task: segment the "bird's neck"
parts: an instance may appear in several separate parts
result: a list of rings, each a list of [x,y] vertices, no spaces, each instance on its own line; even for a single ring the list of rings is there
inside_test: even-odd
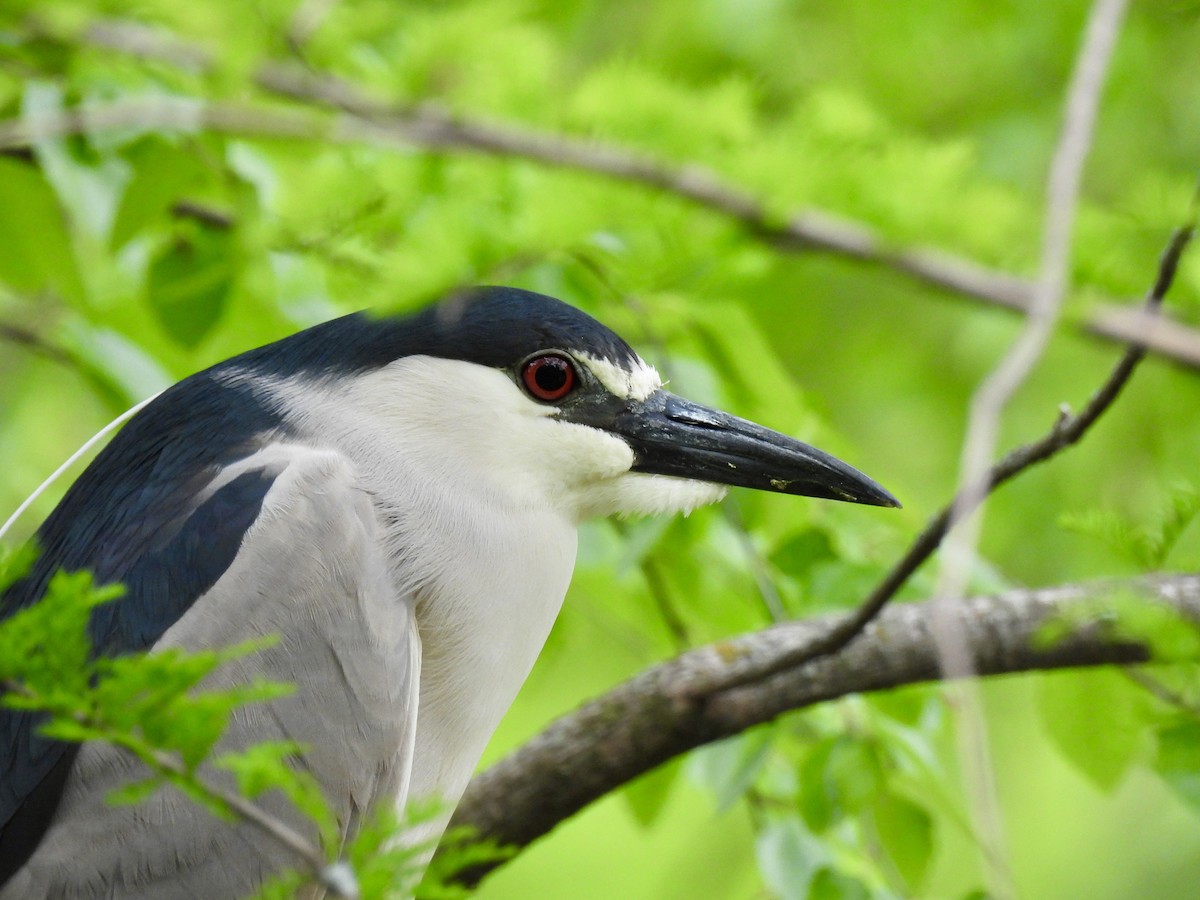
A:
[[[522,686],[546,640],[562,604],[575,562],[577,527],[556,511],[509,505],[501,495],[465,492],[460,485],[425,482],[419,490],[383,500],[383,515],[405,535],[393,560],[398,583],[416,583],[416,618],[422,645],[421,686],[409,797],[441,800],[450,808],[458,801],[492,734]]]

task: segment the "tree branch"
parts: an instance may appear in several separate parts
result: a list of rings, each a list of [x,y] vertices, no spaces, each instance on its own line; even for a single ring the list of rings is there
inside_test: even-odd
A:
[[[1044,462],[1078,442],[1118,397],[1146,353],[1144,345],[1134,344],[1127,349],[1104,382],[1078,414],[1062,412],[1044,437],[1014,449],[999,460],[977,481],[964,486],[940,512],[933,517],[903,555],[858,608],[816,635],[808,647],[798,646],[792,652],[769,660],[767,668],[722,675],[723,682],[704,685],[702,693],[733,689],[841,650],[857,637],[891,600],[912,575],[937,549],[951,528],[953,515],[971,511],[975,506],[964,503],[964,498],[970,498],[976,505],[997,488],[1031,466]],[[1156,312],[1174,280],[1182,255],[1194,236],[1198,206],[1195,202],[1188,222],[1173,232],[1160,259],[1156,275],[1143,307],[1143,316]]]
[[[852,694],[939,680],[939,659],[930,628],[930,603],[889,606],[858,640],[839,653],[722,694],[705,703],[696,701],[697,688],[742,671],[758,671],[806,646],[832,626],[831,617],[784,624],[699,648],[644,672],[551,724],[538,736],[473,780],[451,824],[469,826],[500,843],[523,847],[593,801],[676,755],[769,721],[786,712]],[[1136,590],[1200,628],[1200,576],[1178,575],[1023,590],[962,600],[965,633],[975,672],[985,675],[1149,661],[1150,649],[1093,623],[1072,627],[1066,637],[1049,646],[1038,640],[1047,622],[1079,621],[1078,607],[1095,605],[1105,611],[1106,598]],[[463,876],[475,882],[482,878],[494,863]]]
[[[418,147],[447,151],[466,151],[530,160],[554,167],[572,169],[635,183],[674,195],[738,222],[754,237],[787,252],[826,252],[888,267],[924,284],[1014,311],[1027,311],[1034,288],[1030,281],[941,251],[923,247],[897,248],[867,225],[817,210],[798,211],[782,220],[768,211],[752,194],[722,180],[717,174],[698,164],[673,165],[619,146],[495,122],[456,117],[430,104],[389,105],[369,98],[355,86],[332,76],[315,74],[299,66],[269,65],[260,68],[255,80],[263,89],[300,102],[326,106],[372,122]]]
[[[36,139],[118,128],[207,129],[246,137],[355,142],[416,147],[436,152],[466,152],[529,160],[549,166],[572,169],[641,185],[679,197],[741,224],[751,236],[786,252],[823,252],[888,268],[927,286],[1016,312],[1027,312],[1035,289],[1031,281],[931,247],[899,247],[866,224],[818,210],[802,210],[780,219],[748,192],[698,164],[673,165],[621,146],[533,130],[522,126],[455,116],[430,104],[387,104],[369,97],[355,85],[301,66],[269,63],[260,67],[254,79],[262,89],[305,105],[337,110],[345,114],[332,121],[288,114],[277,108],[259,105],[208,104],[178,99],[147,103],[124,101],[60,113],[29,123],[19,120],[0,121],[0,152],[25,150]],[[214,57],[203,48],[181,44],[179,39],[135,22],[105,19],[83,30],[73,40],[160,63],[175,61],[187,69],[209,71]],[[1137,337],[1152,351],[1192,367],[1200,367],[1200,332],[1175,324],[1169,337],[1157,328]],[[1088,333],[1124,344],[1134,338],[1127,324],[1105,313],[1083,318],[1079,325]],[[70,44],[72,40],[35,22],[29,28],[36,35]]]
[[[0,322],[0,340],[20,346],[47,359],[71,369],[79,369],[78,361],[66,350],[33,331],[17,324]]]
[[[1101,305],[1086,322],[1085,327],[1094,333],[1108,338],[1137,344],[1162,356],[1195,368],[1200,368],[1200,332],[1173,319],[1159,310]]]

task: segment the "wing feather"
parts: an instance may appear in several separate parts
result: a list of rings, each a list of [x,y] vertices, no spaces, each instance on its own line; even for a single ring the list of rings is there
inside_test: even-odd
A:
[[[275,633],[281,637],[273,646],[221,668],[207,685],[217,689],[258,677],[294,682],[298,689],[286,698],[240,709],[221,749],[234,749],[265,740],[295,740],[309,747],[301,763],[316,776],[338,816],[343,838],[349,837],[368,810],[379,803],[403,800],[411,770],[419,685],[420,649],[410,598],[397,589],[380,541],[379,522],[370,496],[359,487],[352,465],[338,453],[274,444],[243,464],[247,474],[260,464],[272,483],[231,564],[220,578],[168,628],[154,647],[212,648]],[[248,824],[220,822],[168,787],[137,807],[107,807],[104,794],[141,774],[139,765],[112,748],[87,743],[80,752],[53,823],[30,860],[0,892],[0,898],[56,895],[70,885],[72,896],[102,896],[120,884],[122,896],[238,896],[253,890],[264,876],[297,863]],[[281,799],[264,799],[270,812],[311,835],[312,829]],[[226,784],[228,776],[210,770],[205,776]]]

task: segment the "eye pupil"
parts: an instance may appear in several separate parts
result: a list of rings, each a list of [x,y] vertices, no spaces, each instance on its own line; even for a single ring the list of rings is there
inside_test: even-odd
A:
[[[539,387],[548,392],[554,392],[562,388],[568,378],[566,372],[557,365],[546,364],[538,367],[534,376]]]
[[[563,398],[575,388],[576,374],[572,363],[561,355],[548,354],[531,359],[525,363],[522,369],[522,381],[526,389],[534,398],[544,401],[555,401]]]

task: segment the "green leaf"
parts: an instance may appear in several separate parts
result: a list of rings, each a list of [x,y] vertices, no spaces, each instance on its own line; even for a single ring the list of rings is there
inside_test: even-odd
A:
[[[676,757],[624,786],[623,795],[635,819],[644,827],[648,828],[656,821],[663,809],[682,768],[681,757]]]
[[[802,577],[809,573],[816,564],[834,559],[837,555],[829,532],[822,528],[812,527],[794,532],[771,553],[770,560],[775,567],[792,577]]]
[[[90,643],[86,630],[92,607],[119,597],[123,590],[118,586],[94,587],[89,572],[67,573],[59,571],[52,576],[42,600],[18,611],[5,620],[0,628],[0,680],[10,680],[24,684],[34,692],[56,698],[85,690],[89,676]],[[12,696],[14,703],[21,698]]]
[[[837,738],[825,738],[812,749],[801,764],[797,777],[798,785],[797,806],[808,827],[817,834],[822,834],[841,817],[841,811],[826,783],[825,774]]]
[[[1104,509],[1093,509],[1078,513],[1063,513],[1058,520],[1058,525],[1064,529],[1095,540],[1143,567],[1150,566],[1153,554],[1146,542],[1146,535],[1138,526],[1112,510]]]
[[[1146,730],[1148,707],[1138,688],[1114,670],[1101,669],[1046,675],[1039,680],[1038,703],[1042,721],[1052,742],[1072,765],[1095,785],[1105,791],[1111,791],[1119,784],[1131,765],[1149,749]]]
[[[118,250],[150,224],[166,215],[174,203],[183,198],[184,194],[203,182],[206,172],[196,154],[160,137],[147,137],[128,149],[126,155],[134,168],[134,173],[121,198],[112,228],[110,239],[112,250]]]
[[[770,817],[757,834],[755,845],[757,861],[764,880],[774,893],[783,900],[807,900],[811,881],[816,870],[828,861],[828,853],[820,843],[806,830],[798,817]]]
[[[1200,722],[1189,719],[1168,726],[1159,731],[1157,752],[1154,762],[1154,768],[1175,793],[1198,812],[1200,812]]]
[[[82,295],[82,286],[65,217],[52,188],[35,165],[0,156],[0,280],[16,292],[27,295],[46,293],[73,300]]]
[[[933,818],[926,809],[899,795],[889,792],[883,792],[871,803],[871,814],[876,832],[886,853],[911,890],[916,891],[923,884],[933,853]]]
[[[1090,510],[1080,514],[1064,514],[1058,519],[1062,528],[1097,539],[1116,551],[1127,556],[1144,569],[1158,569],[1164,566],[1169,555],[1200,510],[1200,493],[1189,484],[1179,484],[1171,487],[1161,519],[1153,524],[1141,525],[1112,510]]]
[[[816,833],[823,833],[840,821],[866,807],[884,788],[887,776],[882,747],[874,740],[838,735],[822,739],[801,763],[798,775],[798,807],[809,827]]]
[[[147,291],[150,305],[159,323],[171,338],[185,347],[193,347],[206,337],[220,319],[234,285],[235,253],[234,242],[228,230],[197,227],[171,244],[152,261],[147,277]]]
[[[80,743],[91,740],[102,740],[107,737],[106,733],[101,729],[81,724],[70,719],[54,718],[39,726],[39,731],[46,736],[62,741]],[[46,704],[30,702],[18,696],[13,698],[14,702],[9,704],[15,708],[38,709],[46,709]]]
[[[1149,534],[1148,544],[1152,551],[1152,558],[1150,568],[1161,568],[1186,529],[1200,512],[1200,492],[1190,485],[1183,484],[1173,486],[1169,494],[1166,514],[1156,530]]]
[[[835,805],[843,814],[856,812],[865,806],[879,793],[885,781],[885,776],[877,742],[870,740],[843,737],[835,740],[828,757],[822,777],[827,791],[834,800]]]
[[[930,739],[913,726],[917,726],[933,703],[933,699],[928,689],[924,685],[872,693],[867,699],[870,707],[887,719],[907,728],[900,728],[906,738],[915,739],[928,747]],[[888,728],[886,721],[882,727]],[[931,747],[928,752],[932,754]]]
[[[713,793],[718,811],[725,811],[751,787],[769,756],[775,730],[772,726],[761,726],[748,732],[702,748],[692,755],[693,769],[700,779]]]
[[[861,881],[829,867],[820,868],[812,880],[807,900],[870,900],[871,892]]]
[[[106,797],[106,802],[110,805],[134,805],[147,799],[161,787],[161,781],[157,777],[129,783],[109,792]]]

